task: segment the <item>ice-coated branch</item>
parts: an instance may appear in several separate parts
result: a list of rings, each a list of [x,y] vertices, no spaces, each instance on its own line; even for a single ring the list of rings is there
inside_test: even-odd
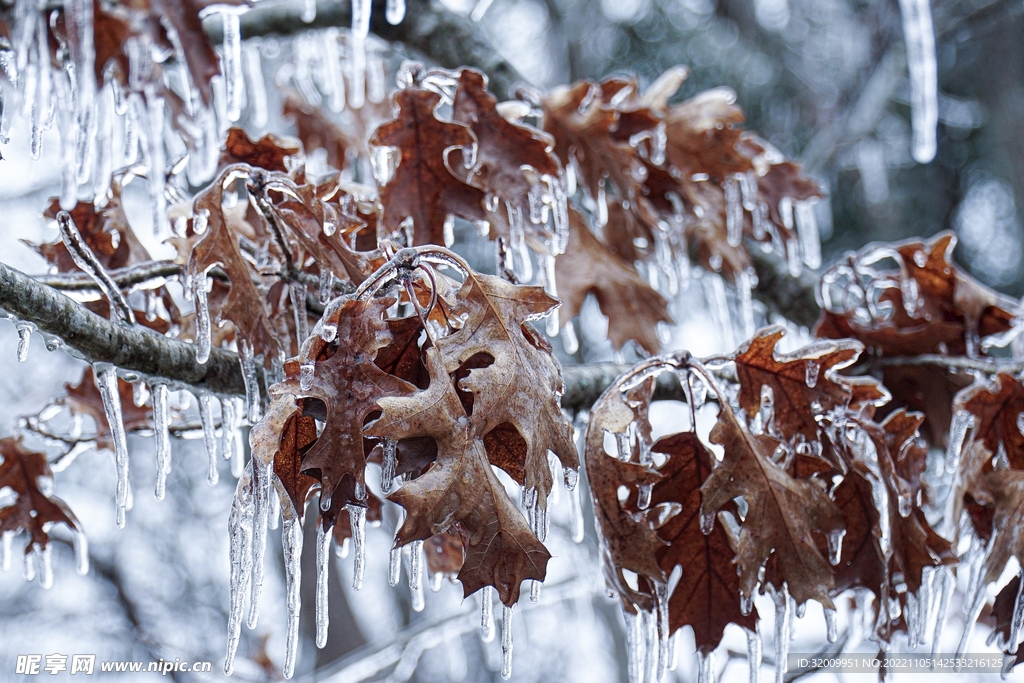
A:
[[[90,362],[108,363],[126,372],[133,372],[149,377],[160,377],[174,383],[217,394],[245,395],[245,387],[237,354],[216,348],[205,365],[196,363],[195,345],[165,337],[142,327],[117,325],[95,314],[62,293],[0,262],[0,308],[16,319],[34,324],[41,333],[58,337],[69,352]]]
[[[924,354],[916,356],[897,356],[881,358],[875,361],[879,366],[887,367],[928,366],[941,367],[946,369],[978,372],[990,375],[1000,373],[1016,374],[1024,372],[1024,362],[1012,359],[1002,358],[973,358],[962,356],[946,356],[935,354]]]
[[[403,43],[406,47],[442,67],[451,68],[467,65],[479,68],[489,76],[491,90],[504,100],[514,85],[526,81],[510,63],[497,53],[480,31],[480,27],[469,18],[450,11],[438,0],[408,0],[404,19],[397,26],[386,22],[386,0],[374,0],[370,20],[370,31],[386,41]],[[348,28],[351,24],[351,0],[317,0],[315,19],[307,24],[303,19],[306,9],[306,0],[289,0],[284,2],[266,2],[258,4],[241,16],[240,25],[243,39],[267,35],[286,35],[303,32],[311,28],[338,27]],[[214,44],[222,42],[222,21],[212,16],[204,22],[204,29]]]
[[[562,408],[568,410],[578,410],[590,408],[607,388],[620,376],[631,369],[631,365],[625,364],[603,363],[587,365],[574,365],[563,367],[563,377],[565,388],[561,401]],[[654,394],[654,400],[686,400],[681,386],[673,374],[667,372],[659,375]]]

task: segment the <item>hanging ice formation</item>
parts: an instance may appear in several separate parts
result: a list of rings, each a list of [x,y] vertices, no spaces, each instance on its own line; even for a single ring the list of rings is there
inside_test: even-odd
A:
[[[914,159],[920,163],[928,163],[934,159],[937,147],[938,99],[937,69],[934,31],[930,4],[930,0],[899,0],[911,87],[912,152]]]

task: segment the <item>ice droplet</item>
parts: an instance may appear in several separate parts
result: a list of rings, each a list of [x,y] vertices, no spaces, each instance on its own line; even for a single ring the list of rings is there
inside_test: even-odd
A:
[[[289,680],[294,673],[298,647],[299,623],[301,602],[300,593],[301,573],[302,529],[298,514],[291,507],[287,507],[282,527],[282,541],[284,561],[286,573],[286,599],[288,618],[288,631],[286,647],[286,657],[282,675]]]
[[[97,386],[101,396],[114,447],[117,473],[116,496],[116,526],[122,529],[125,525],[125,513],[128,495],[128,486],[129,464],[125,429],[123,424],[121,403],[118,388],[118,379],[115,368],[108,364],[97,364],[94,368]]]
[[[307,361],[300,366],[300,389],[305,392],[309,392],[312,387],[315,376],[315,361]]]
[[[154,384],[152,394],[153,398],[154,434],[156,441],[156,455],[157,465],[155,493],[156,500],[163,500],[165,496],[166,479],[171,467],[171,447],[169,429],[168,390],[165,384]]]
[[[406,5],[405,0],[387,0],[386,7],[386,19],[389,24],[394,25],[401,23],[404,18],[406,11]]]
[[[745,629],[747,641],[747,652],[749,675],[749,683],[760,683],[760,671],[762,660],[762,640],[755,626],[755,630]]]
[[[327,639],[329,619],[328,608],[328,587],[331,537],[330,530],[325,530],[323,524],[317,524],[317,546],[316,550],[317,570],[316,597],[316,646],[321,649],[326,645]]]
[[[361,590],[365,569],[365,525],[367,508],[355,505],[347,505],[352,533],[353,559],[353,581],[352,585],[355,590]]]
[[[219,478],[217,466],[217,443],[216,430],[213,413],[215,397],[211,394],[204,392],[199,395],[198,401],[204,441],[208,457],[208,484],[212,486],[217,484]]]
[[[501,677],[507,681],[512,676],[512,652],[513,648],[512,629],[512,622],[513,606],[503,605],[502,624],[502,635],[501,639],[502,655]]]
[[[493,615],[493,586],[487,585],[480,590],[481,608],[481,637],[484,643],[489,643],[494,639],[495,633],[495,627]]]
[[[935,37],[929,0],[899,0],[911,87],[911,119],[913,135],[912,153],[915,160],[923,164],[934,160],[937,145],[936,141],[938,117],[938,94]]]
[[[834,566],[838,565],[842,554],[842,544],[846,531],[845,529],[832,529],[827,535],[829,559],[830,564]]]
[[[28,353],[31,339],[32,329],[31,325],[23,325],[25,324],[17,326],[18,335],[19,337],[17,349],[17,360],[22,363],[26,361],[28,357]]]

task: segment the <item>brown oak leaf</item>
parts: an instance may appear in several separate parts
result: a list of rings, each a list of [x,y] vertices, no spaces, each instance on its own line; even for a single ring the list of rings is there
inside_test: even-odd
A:
[[[594,294],[602,311],[608,318],[608,335],[614,348],[619,349],[631,338],[649,353],[656,354],[660,346],[655,327],[660,322],[671,323],[666,300],[636,273],[634,268],[614,255],[590,230],[583,215],[575,209],[569,209],[569,239],[566,252],[556,257],[556,288],[563,307],[559,311],[563,325],[579,314],[588,292]]]
[[[228,130],[227,138],[218,163],[221,168],[236,163],[242,163],[272,171],[286,173],[290,170],[285,163],[285,158],[294,157],[300,154],[300,148],[292,141],[269,133],[257,140],[252,140],[242,128],[233,127]]]
[[[686,625],[691,626],[698,650],[707,653],[715,649],[721,640],[725,628],[730,622],[751,630],[756,630],[757,612],[752,607],[746,615],[742,611],[739,580],[734,563],[735,549],[723,523],[716,518],[709,535],[701,531],[701,486],[712,472],[712,457],[694,432],[685,432],[661,439],[653,445],[653,451],[668,455],[668,461],[657,470],[662,477],[653,486],[650,503],[654,511],[660,505],[678,505],[680,511],[657,529],[658,536],[669,544],[657,550],[659,563],[667,577],[677,565],[682,568],[681,576],[669,599],[670,629],[674,631]]]
[[[405,484],[388,498],[407,509],[407,516],[397,535],[396,543],[400,546],[452,530],[460,535],[465,549],[465,560],[458,574],[466,596],[485,586],[493,586],[504,605],[513,605],[518,600],[522,581],[528,579],[543,580],[550,554],[530,530],[522,514],[509,499],[489,463],[481,440],[467,417],[438,351],[433,348],[426,350],[425,359],[431,378],[430,387],[407,397],[384,397],[377,400],[383,412],[382,416],[367,426],[366,435],[397,440],[417,436],[430,436],[438,443],[437,460],[423,475]]]
[[[397,112],[395,118],[382,124],[371,136],[370,145],[376,147],[397,147],[400,158],[393,177],[380,188],[380,198],[384,213],[383,224],[389,233],[399,232],[404,221],[411,218],[413,245],[434,244],[447,246],[450,242],[445,226],[449,216],[456,216],[471,221],[485,221],[484,192],[458,179],[449,169],[449,152],[456,148],[471,149],[476,141],[471,131],[464,125],[443,121],[436,116],[434,111],[442,99],[435,93],[415,87],[408,87],[395,93],[393,99]]]
[[[49,544],[49,528],[51,524],[62,523],[73,531],[81,531],[80,524],[68,506],[61,500],[50,494],[47,489],[52,487],[53,475],[45,455],[26,448],[20,439],[5,436],[0,443],[0,490],[9,488],[15,497],[14,501],[0,508],[0,534],[26,532],[30,534],[30,541],[26,546],[26,555],[35,547],[44,548]]]
[[[577,469],[579,465],[570,424],[559,408],[559,398],[564,390],[559,365],[550,348],[529,326],[529,322],[559,305],[539,287],[514,285],[497,277],[469,272],[459,291],[453,315],[466,318],[460,330],[435,342],[448,373],[454,374],[477,354],[489,354],[494,363],[470,371],[458,387],[473,394],[472,419],[476,432],[482,435],[506,423],[514,426],[527,445],[522,467],[523,477],[518,483],[537,492],[539,506],[545,508],[552,481],[547,452],[554,452],[565,469]]]

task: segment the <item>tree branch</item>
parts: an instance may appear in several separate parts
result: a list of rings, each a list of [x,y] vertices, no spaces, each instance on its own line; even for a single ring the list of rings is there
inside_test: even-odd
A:
[[[244,395],[245,389],[237,353],[215,348],[206,364],[196,362],[194,345],[162,336],[143,327],[117,325],[93,313],[62,293],[0,262],[0,308],[18,320],[33,323],[40,332],[60,338],[68,352],[89,362],[109,363],[123,370],[150,377],[167,379],[172,383],[219,394]]]

